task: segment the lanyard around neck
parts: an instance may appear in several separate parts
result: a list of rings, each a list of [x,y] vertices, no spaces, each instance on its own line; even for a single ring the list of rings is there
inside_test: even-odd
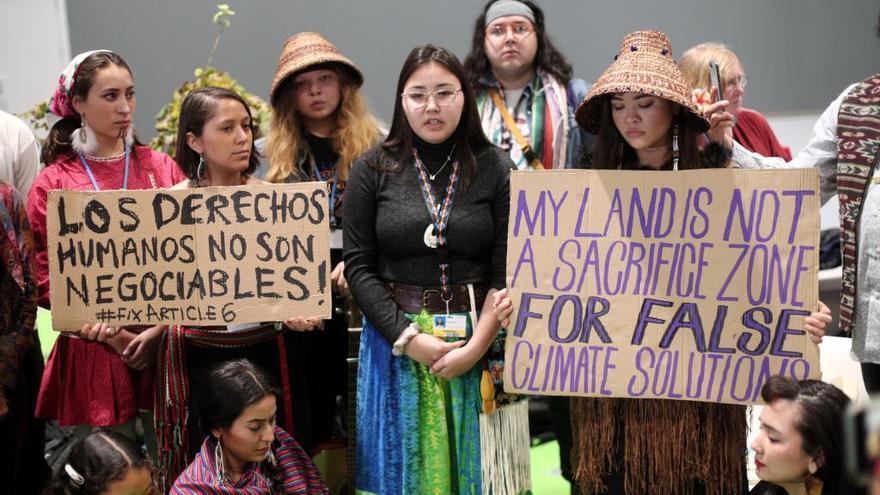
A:
[[[85,170],[92,184],[95,191],[99,191],[101,190],[93,173],[87,161],[82,153],[79,153],[79,158],[83,167]],[[130,148],[126,147],[124,154],[124,175],[122,189],[125,190],[128,188],[129,169],[130,152]]]
[[[454,161],[449,183],[446,189],[446,196],[439,204],[435,199],[425,167],[419,157],[417,150],[413,148],[414,165],[417,171],[421,186],[423,198],[431,218],[433,227],[436,232],[436,246],[437,252],[440,271],[441,297],[448,301],[447,297],[451,297],[449,278],[449,251],[446,232],[454,197],[460,178],[460,168],[458,159]]]
[[[335,214],[335,202],[337,194],[337,185],[339,178],[338,161],[334,165],[334,174],[331,187],[329,202],[329,216],[331,227],[335,228],[337,221]],[[309,152],[308,157],[316,180],[319,181],[323,180],[313,156]]]

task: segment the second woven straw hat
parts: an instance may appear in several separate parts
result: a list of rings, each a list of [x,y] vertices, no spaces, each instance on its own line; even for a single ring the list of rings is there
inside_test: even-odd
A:
[[[648,94],[666,99],[683,107],[701,126],[701,132],[709,129],[709,124],[691,100],[692,86],[686,81],[672,56],[671,43],[667,35],[661,32],[649,30],[630,33],[624,39],[613,62],[596,81],[576,111],[576,119],[580,126],[592,134],[598,133],[602,117],[602,104],[611,94],[630,93]]]
[[[270,100],[274,103],[276,91],[285,79],[294,74],[315,65],[330,63],[337,63],[344,67],[352,77],[353,82],[360,87],[363,82],[363,76],[359,68],[350,60],[339,52],[335,46],[318,33],[312,32],[302,32],[291,37],[285,42],[269,92]]]

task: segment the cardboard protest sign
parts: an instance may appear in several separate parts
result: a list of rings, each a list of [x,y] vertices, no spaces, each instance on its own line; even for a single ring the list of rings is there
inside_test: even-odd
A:
[[[800,379],[820,377],[818,349],[804,332],[804,318],[817,307],[819,215],[818,174],[815,170],[759,171],[733,170],[706,170],[663,172],[565,170],[539,173],[517,172],[512,173],[507,266],[507,284],[514,307],[505,348],[505,390],[529,394],[677,399],[727,403],[758,403],[762,385],[770,375],[780,374]]]
[[[255,185],[177,190],[126,190],[101,192],[53,191],[49,193],[47,229],[53,327],[63,330],[79,329],[86,323],[106,322],[115,325],[154,325],[165,322],[192,325],[217,325],[279,321],[298,315],[328,318],[330,314],[328,196],[325,183]]]

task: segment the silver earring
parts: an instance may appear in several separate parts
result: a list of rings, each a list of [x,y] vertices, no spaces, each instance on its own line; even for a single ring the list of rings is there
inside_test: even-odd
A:
[[[223,458],[222,444],[218,436],[214,451],[215,457],[215,477],[219,484],[227,483],[227,475],[225,469]]]
[[[197,181],[201,181],[204,180],[206,173],[205,167],[205,163],[202,155],[200,153],[199,157],[200,159],[197,167],[196,176]]]
[[[84,144],[86,143],[88,139],[87,132],[85,131],[86,125],[85,121],[83,118],[81,121],[81,126],[82,130],[79,133],[79,138],[81,143]]]
[[[98,145],[97,138],[92,130],[88,125],[83,115],[81,118],[81,127],[74,130],[71,134],[71,146],[77,153],[81,153],[87,155],[92,155],[97,149]]]
[[[270,445],[269,451],[268,449],[266,460],[268,461],[268,463],[273,467],[277,467],[277,464],[276,459]]]

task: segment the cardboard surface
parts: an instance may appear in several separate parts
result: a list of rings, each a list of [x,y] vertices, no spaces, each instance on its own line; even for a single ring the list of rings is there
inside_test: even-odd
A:
[[[803,318],[817,306],[818,288],[819,195],[817,170],[708,170],[664,172],[562,170],[542,173],[514,172],[511,177],[511,205],[508,242],[507,285],[514,308],[505,349],[505,390],[527,394],[656,398],[732,403],[759,403],[761,386],[770,375],[781,374],[803,379],[820,377],[818,349],[804,332]]]
[[[95,192],[51,191],[48,202],[48,243],[52,313],[56,330],[77,330],[85,323],[106,322],[116,325],[153,325],[164,322],[191,325],[217,325],[280,321],[297,315],[329,318],[331,309],[327,193],[324,182],[292,184],[274,184],[180,190],[151,190]]]

